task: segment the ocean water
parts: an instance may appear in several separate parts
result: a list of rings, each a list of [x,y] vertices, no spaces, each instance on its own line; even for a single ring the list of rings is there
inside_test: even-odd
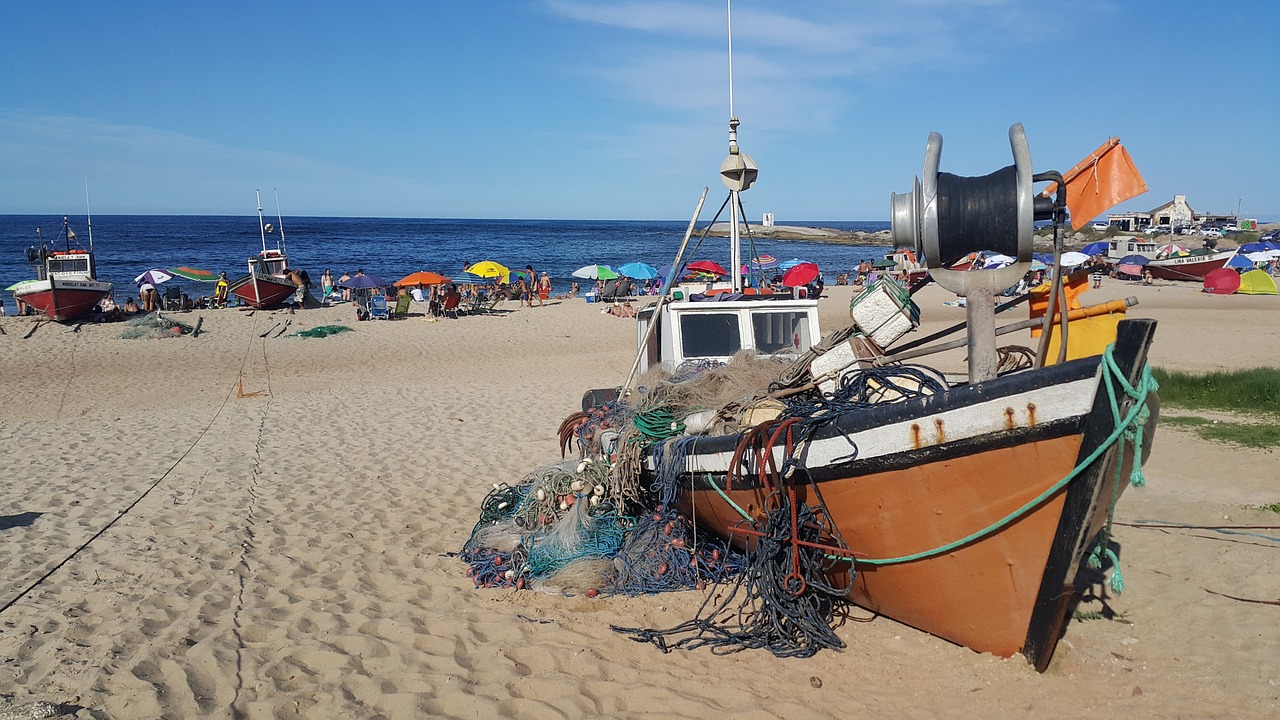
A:
[[[434,270],[461,282],[472,277],[461,272],[464,263],[491,259],[515,270],[530,264],[539,272],[546,271],[553,281],[553,295],[567,290],[574,270],[588,264],[618,265],[637,260],[659,267],[673,262],[688,223],[684,221],[593,221],[409,219],[294,217],[282,218],[290,265],[307,270],[317,284],[326,267],[336,276],[359,269],[392,282],[417,270]],[[132,279],[149,269],[189,266],[227,274],[233,279],[247,272],[247,259],[263,247],[256,214],[244,216],[93,216],[92,233],[99,278],[114,282],[119,299],[137,293]],[[40,226],[47,247],[63,250],[62,216],[0,215],[0,289],[36,275],[26,259],[27,247],[38,244],[36,228]],[[802,241],[755,240],[755,251],[784,259],[796,258],[817,263],[830,284],[837,273],[855,268],[863,258],[882,258],[887,248],[837,245]],[[708,237],[688,258],[712,260],[728,267],[728,239]],[[872,232],[889,228],[889,222],[833,222],[815,221],[790,224]],[[87,247],[90,233],[84,214],[67,218],[78,244]],[[211,294],[212,285],[176,278],[172,282],[192,296]],[[0,292],[9,312],[15,310],[10,292]],[[744,238],[743,256],[750,251]],[[274,216],[266,221],[281,224]]]

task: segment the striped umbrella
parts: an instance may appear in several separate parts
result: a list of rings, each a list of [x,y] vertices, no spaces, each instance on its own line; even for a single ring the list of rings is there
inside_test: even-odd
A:
[[[196,281],[213,282],[217,280],[218,276],[211,271],[185,266],[169,269],[169,273],[173,275]]]

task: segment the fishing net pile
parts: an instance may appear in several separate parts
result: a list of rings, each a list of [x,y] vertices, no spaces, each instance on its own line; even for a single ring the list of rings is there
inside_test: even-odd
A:
[[[178,337],[192,334],[196,327],[167,317],[163,317],[158,313],[152,313],[133,318],[125,322],[121,335],[121,339],[150,339],[172,337]]]
[[[291,334],[292,337],[322,338],[353,330],[349,326],[337,325],[321,325],[307,330],[302,330]]]
[[[716,654],[763,647],[780,656],[808,656],[822,648],[844,647],[836,633],[855,577],[850,551],[828,514],[820,491],[792,451],[825,424],[860,408],[917,397],[944,389],[941,379],[928,368],[893,366],[848,373],[830,391],[819,390],[806,371],[813,354],[789,362],[741,353],[726,363],[689,363],[668,374],[655,368],[640,379],[636,393],[570,416],[559,428],[562,454],[574,447],[582,459],[543,467],[514,485],[497,484],[482,503],[480,517],[460,555],[477,587],[506,587],[568,592],[636,594],[717,586],[694,619],[668,630],[613,628],[662,649],[710,647]],[[687,456],[698,440],[715,435],[735,435],[741,437],[726,484],[748,476],[763,489],[764,505],[745,509],[730,541],[698,528],[685,513],[696,511]],[[823,345],[841,343],[848,335],[829,338]],[[771,449],[787,447],[780,463]]]

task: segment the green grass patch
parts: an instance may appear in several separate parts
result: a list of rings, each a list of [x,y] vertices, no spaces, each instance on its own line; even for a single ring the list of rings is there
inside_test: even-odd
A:
[[[1159,420],[1160,425],[1186,428],[1194,432],[1202,438],[1211,441],[1225,442],[1251,448],[1272,449],[1280,445],[1280,425],[1272,424],[1213,421],[1205,418],[1192,416],[1174,416],[1162,415]]]
[[[1280,514],[1280,502],[1276,502],[1266,505],[1256,506],[1256,509],[1275,513]]]
[[[1159,396],[1162,404],[1192,409],[1229,411],[1238,413],[1280,416],[1280,368],[1257,368],[1237,371],[1196,374],[1153,368],[1153,373],[1160,386]]]

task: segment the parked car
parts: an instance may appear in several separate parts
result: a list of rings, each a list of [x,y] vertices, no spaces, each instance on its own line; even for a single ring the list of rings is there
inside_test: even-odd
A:
[[[1110,227],[1109,223],[1105,222],[1094,222],[1091,226],[1092,230],[1101,232],[1106,231]]]
[[[1223,231],[1217,228],[1202,228],[1201,233],[1207,238],[1219,238],[1223,237]]]
[[[1260,236],[1260,241],[1280,241],[1280,230],[1272,230]]]

